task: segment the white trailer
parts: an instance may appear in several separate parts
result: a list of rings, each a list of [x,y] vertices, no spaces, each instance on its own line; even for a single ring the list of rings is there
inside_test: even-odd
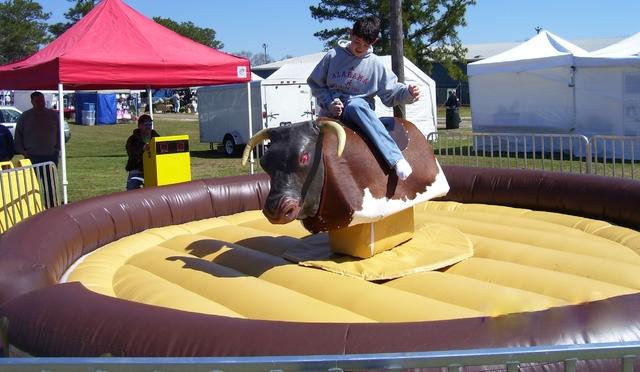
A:
[[[247,141],[249,137],[249,116],[247,83],[234,84],[204,87],[199,88],[197,92],[198,102],[199,128],[200,143],[210,143],[212,147],[221,143],[227,155],[235,154]],[[250,83],[251,92],[252,136],[263,127],[261,90],[259,80]]]
[[[264,103],[266,121],[264,126],[271,127],[315,119],[315,100],[311,94],[311,90],[307,83],[307,77],[309,76],[310,70],[299,68],[303,65],[297,64],[292,64],[283,66],[266,79],[262,80],[262,95]]]
[[[198,89],[198,104],[200,139],[200,143],[210,143],[212,148],[216,145],[221,144],[226,154],[231,155],[242,149],[249,139],[249,128],[247,90],[246,84],[231,84],[227,85],[205,87]],[[304,77],[304,82],[300,79],[276,80],[271,79],[251,82],[252,135],[264,128],[313,119],[312,95]]]

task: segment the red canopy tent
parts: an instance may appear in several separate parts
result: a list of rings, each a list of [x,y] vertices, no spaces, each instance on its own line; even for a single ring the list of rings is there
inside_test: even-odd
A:
[[[58,89],[60,102],[63,89],[112,89],[119,88],[142,89],[213,85],[231,83],[250,82],[250,63],[247,59],[231,55],[200,44],[173,32],[141,14],[120,0],[104,0],[66,32],[37,53],[23,60],[0,67],[0,88],[21,90],[42,89]],[[67,202],[66,156],[64,146],[63,131],[61,128],[61,150],[64,202]],[[63,120],[61,111],[60,118],[61,126]],[[62,101],[57,106],[62,108]]]
[[[243,82],[250,81],[250,64],[247,59],[227,54],[188,39],[168,29],[139,13],[121,0],[104,0],[66,32],[37,53],[21,61],[0,67],[0,87],[7,89],[57,89],[60,82],[68,89],[102,89],[125,88],[136,89],[196,86]]]

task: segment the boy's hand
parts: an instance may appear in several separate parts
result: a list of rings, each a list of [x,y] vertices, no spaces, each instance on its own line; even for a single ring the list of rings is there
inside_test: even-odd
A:
[[[340,117],[342,113],[344,107],[342,102],[337,98],[333,100],[329,106],[329,109],[332,114],[336,117]]]
[[[419,87],[414,85],[409,85],[408,88],[408,90],[410,94],[413,98],[413,102],[419,100],[421,91]]]

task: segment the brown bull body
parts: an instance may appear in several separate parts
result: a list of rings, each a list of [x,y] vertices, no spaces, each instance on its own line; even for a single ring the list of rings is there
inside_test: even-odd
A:
[[[286,127],[268,129],[268,137],[272,140],[269,149],[261,160],[261,165],[271,177],[271,189],[263,211],[272,223],[286,223],[296,218],[302,220],[305,227],[312,232],[333,230],[349,226],[358,212],[369,207],[365,203],[374,202],[379,206],[390,201],[397,201],[410,206],[412,200],[434,183],[440,170],[431,147],[421,132],[410,122],[396,118],[392,136],[396,139],[405,158],[412,166],[414,172],[404,181],[400,181],[393,170],[388,167],[377,150],[357,132],[344,126],[346,137],[343,155],[337,154],[338,137],[329,131],[320,131],[314,122],[299,123]],[[318,124],[331,119],[319,118]]]
[[[345,129],[347,139],[343,155],[339,158],[334,150],[336,137],[329,135],[324,136],[323,145],[324,179],[318,212],[316,216],[305,218],[302,222],[307,229],[314,232],[331,230],[348,226],[351,222],[353,213],[364,208],[364,190],[368,189],[374,199],[385,199],[414,200],[416,196],[434,182],[439,169],[431,146],[416,126],[406,120],[396,119],[396,131],[404,131],[399,137],[405,134],[408,139],[406,147],[402,151],[405,158],[412,166],[413,172],[409,178],[404,181],[400,181],[393,170],[389,168],[377,150],[357,132],[347,127]]]

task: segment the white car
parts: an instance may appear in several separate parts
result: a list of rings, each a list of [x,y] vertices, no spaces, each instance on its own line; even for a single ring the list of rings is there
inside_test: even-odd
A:
[[[15,137],[15,129],[17,121],[20,116],[22,112],[16,108],[11,106],[0,106],[0,123],[9,129],[13,137]],[[65,142],[69,141],[71,135],[68,123],[65,120],[64,124]]]

